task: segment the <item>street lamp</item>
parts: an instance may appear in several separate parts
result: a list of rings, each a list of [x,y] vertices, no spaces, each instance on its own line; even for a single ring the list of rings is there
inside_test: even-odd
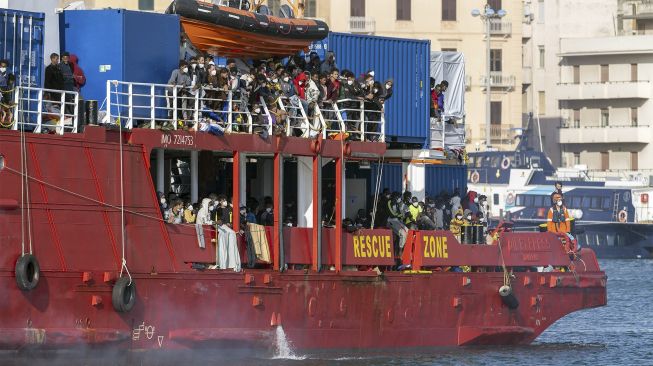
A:
[[[490,71],[491,73],[490,38],[491,24],[493,19],[499,19],[504,17],[507,13],[504,9],[495,10],[487,3],[482,13],[479,9],[473,9],[471,15],[475,17],[480,17],[485,24],[486,50],[487,61],[486,70],[486,147],[488,150],[491,146],[491,134],[490,130],[491,124],[491,84]]]

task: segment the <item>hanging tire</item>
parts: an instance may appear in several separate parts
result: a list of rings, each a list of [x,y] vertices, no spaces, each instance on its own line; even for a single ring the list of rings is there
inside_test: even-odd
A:
[[[19,257],[16,263],[15,270],[16,281],[18,286],[21,290],[28,291],[34,289],[38,284],[40,277],[40,266],[35,256],[31,254],[24,254]]]
[[[129,278],[123,277],[117,280],[113,288],[112,293],[112,303],[115,311],[123,313],[128,312],[132,309],[136,301],[136,293],[135,282],[133,281],[130,282]]]
[[[510,286],[504,285],[502,286],[501,286],[499,290],[499,294],[503,303],[509,308],[513,310],[518,308],[519,304],[519,302],[512,292],[512,288]]]

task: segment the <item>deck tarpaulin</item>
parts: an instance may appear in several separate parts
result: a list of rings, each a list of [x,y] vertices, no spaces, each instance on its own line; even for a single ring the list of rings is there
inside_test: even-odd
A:
[[[463,54],[459,52],[439,52],[435,51],[430,53],[430,76],[434,78],[437,84],[446,79],[450,85],[445,93],[444,118],[451,117],[458,119],[462,119],[465,114],[465,62]]]

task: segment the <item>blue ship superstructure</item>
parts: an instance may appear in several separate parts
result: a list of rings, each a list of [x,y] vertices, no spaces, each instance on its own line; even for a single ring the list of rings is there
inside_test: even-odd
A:
[[[563,174],[554,167],[544,153],[535,151],[518,151],[493,151],[469,153],[469,188],[487,196],[492,216],[496,219],[510,220],[514,223],[516,230],[537,230],[538,225],[545,223],[548,210],[551,205],[551,197],[556,181],[562,182],[565,203],[575,222],[575,233],[581,246],[588,246],[595,250],[599,257],[608,258],[652,258],[653,248],[653,206],[649,207],[649,196],[653,195],[653,190],[645,180],[628,180],[590,179],[581,171],[574,174]]]

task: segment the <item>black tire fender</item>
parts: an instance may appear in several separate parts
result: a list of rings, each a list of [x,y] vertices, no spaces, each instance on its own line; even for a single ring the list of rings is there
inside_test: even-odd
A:
[[[16,263],[15,270],[16,281],[19,288],[24,291],[29,291],[33,289],[38,285],[40,277],[40,267],[38,261],[34,255],[30,254],[23,254],[18,259]]]
[[[116,282],[113,287],[112,294],[112,303],[115,311],[123,313],[129,312],[133,307],[136,301],[136,291],[135,282],[126,277],[120,277]]]

